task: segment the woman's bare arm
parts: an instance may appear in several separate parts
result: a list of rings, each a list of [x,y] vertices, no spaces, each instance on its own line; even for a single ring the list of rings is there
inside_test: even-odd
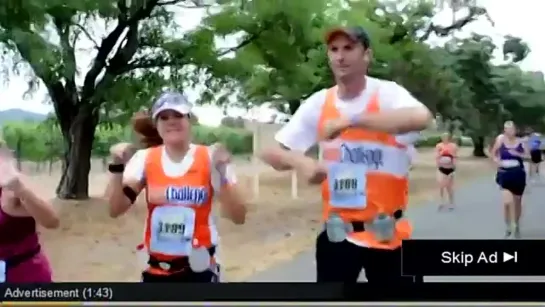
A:
[[[219,143],[217,143],[209,147],[209,153],[210,153],[213,165],[212,174],[212,184],[214,189],[218,194],[218,199],[220,203],[220,211],[222,216],[229,219],[236,224],[244,224],[247,212],[247,202],[243,192],[237,184],[236,181],[236,177],[233,165],[231,163],[231,155],[223,145]]]
[[[498,151],[502,141],[503,136],[502,138],[501,134],[500,136],[496,137],[494,144],[492,147],[490,154],[491,159],[496,163],[499,163]]]
[[[115,173],[111,173],[108,184],[105,191],[105,195],[109,202],[109,214],[112,218],[116,218],[125,213],[132,205],[144,187],[143,178],[144,166],[147,154],[147,151],[143,150],[139,151],[132,155],[130,144],[125,143],[121,143],[111,147],[112,160],[114,164],[124,165],[124,172]]]
[[[24,179],[19,179],[17,183],[12,184],[2,196],[3,200],[10,202],[15,202],[19,201],[26,212],[35,219],[38,224],[46,228],[53,229],[58,227],[60,223],[58,215],[52,204],[50,202],[43,199],[34,193],[32,188],[28,186]]]
[[[137,181],[123,180],[123,174],[110,174],[110,178],[108,183],[107,192],[107,198],[110,205],[109,210],[109,214],[111,218],[116,218],[126,213],[133,204],[136,198],[140,193],[143,189],[144,185]]]
[[[236,224],[244,224],[247,212],[247,205],[244,197],[243,197],[239,187],[235,184],[229,184],[225,183],[221,188],[219,194],[219,201],[221,205],[221,215],[229,219]]]

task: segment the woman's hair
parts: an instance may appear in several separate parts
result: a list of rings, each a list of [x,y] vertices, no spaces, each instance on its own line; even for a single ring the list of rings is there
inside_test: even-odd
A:
[[[148,148],[158,146],[163,144],[163,141],[159,134],[155,125],[151,117],[147,112],[142,111],[137,113],[131,118],[132,126],[134,131],[137,135],[139,139],[140,143],[143,148]]]
[[[140,145],[144,148],[148,148],[158,146],[163,144],[163,141],[156,127],[156,126],[148,112],[142,111],[134,114],[131,120],[133,129],[137,135],[139,139]],[[191,113],[189,119],[191,124],[194,124],[198,122],[198,118],[196,117],[194,113]]]

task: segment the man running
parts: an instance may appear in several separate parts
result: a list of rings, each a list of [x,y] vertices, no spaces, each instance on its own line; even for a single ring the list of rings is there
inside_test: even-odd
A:
[[[279,145],[262,152],[262,159],[277,170],[294,169],[311,184],[321,184],[322,189],[324,230],[317,236],[316,249],[317,282],[356,282],[363,267],[369,282],[397,281],[404,279],[401,275],[401,241],[411,237],[412,228],[404,216],[407,200],[408,175],[407,146],[417,141],[420,133],[432,120],[431,112],[404,88],[394,82],[368,77],[366,73],[372,57],[369,36],[362,27],[337,28],[327,33],[326,38],[328,58],[337,86],[316,92],[305,101],[285,126],[274,136]],[[303,154],[318,141],[321,146],[323,164]]]
[[[531,160],[529,164],[529,179],[532,181],[539,180],[539,175],[540,177],[539,171],[540,163],[542,162],[541,139],[541,134],[534,132],[529,135],[528,140],[528,146],[530,150],[530,154]]]

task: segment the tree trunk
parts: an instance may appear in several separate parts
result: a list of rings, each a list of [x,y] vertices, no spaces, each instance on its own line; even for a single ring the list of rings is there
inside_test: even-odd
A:
[[[288,101],[289,111],[292,116],[297,110],[301,104],[301,101],[299,100],[290,100]]]
[[[477,137],[472,137],[473,143],[474,144],[473,155],[475,157],[486,157],[486,155],[484,149],[485,138],[481,136],[475,136]]]
[[[98,116],[94,115],[85,108],[81,108],[73,120],[69,133],[63,132],[63,138],[67,146],[64,157],[63,164],[63,172],[56,191],[57,195],[60,199],[76,199],[80,200],[89,198],[88,192],[89,182],[89,175],[91,164],[91,152],[94,139],[95,129],[98,123]]]

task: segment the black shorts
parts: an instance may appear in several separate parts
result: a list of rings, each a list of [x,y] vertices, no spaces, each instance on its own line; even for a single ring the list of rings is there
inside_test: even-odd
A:
[[[454,173],[455,169],[453,168],[449,168],[439,167],[438,170],[443,174],[447,176],[453,173]]]
[[[496,176],[496,181],[500,187],[502,189],[510,191],[514,196],[520,196],[524,193],[526,185],[526,173],[523,171],[499,171]]]
[[[532,163],[541,163],[542,161],[542,154],[541,150],[533,150],[530,152],[531,158]]]
[[[188,283],[214,283],[219,282],[220,266],[217,264],[208,270],[201,272],[195,272],[191,270],[188,260],[185,256],[184,258],[177,258],[169,263],[176,273],[166,275],[154,274],[147,272],[142,272],[141,281],[145,283],[151,282],[155,282],[159,283],[163,282]],[[151,256],[147,264],[154,268],[160,268],[160,260]],[[208,251],[211,257],[214,257],[217,247],[213,246],[208,249]]]
[[[323,231],[317,236],[315,258],[316,256],[316,272],[317,282],[333,282],[356,283],[362,269],[365,269],[365,274],[368,282],[414,282],[413,276],[401,276],[401,247],[395,250],[375,249],[365,247],[361,247],[347,241],[336,243],[330,242],[325,231]]]
[[[164,275],[152,274],[148,272],[143,272],[141,277],[141,281],[145,283],[213,283],[218,282],[218,275],[210,270],[203,272],[197,273],[189,270],[168,275]]]

